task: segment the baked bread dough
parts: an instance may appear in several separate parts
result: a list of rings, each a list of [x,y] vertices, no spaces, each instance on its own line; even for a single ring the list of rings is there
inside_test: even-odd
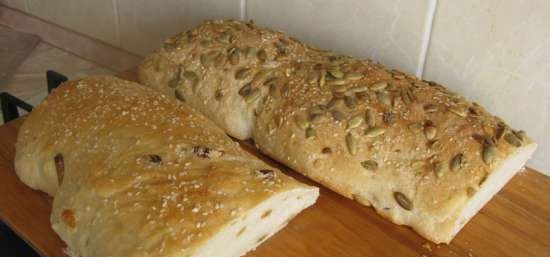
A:
[[[15,168],[20,179],[29,186],[54,196],[51,220],[52,228],[66,243],[71,254],[84,257],[177,256],[240,256],[254,248],[287,224],[292,217],[316,201],[318,189],[298,182],[266,164],[243,150],[209,120],[173,99],[135,83],[104,76],[66,82],[48,96],[46,100],[31,112],[20,129],[16,146]]]
[[[372,205],[376,211],[397,224],[408,225],[430,241],[448,243],[464,225],[525,163],[537,146],[524,132],[512,129],[500,119],[490,114],[480,106],[467,100],[436,83],[422,80],[396,70],[389,70],[372,61],[343,56],[310,47],[282,33],[259,27],[250,22],[230,21],[209,21],[193,29],[168,39],[162,48],[147,57],[139,69],[140,82],[187,103],[214,121],[229,134],[240,139],[252,138],[259,149],[271,157],[333,190],[366,205]]]

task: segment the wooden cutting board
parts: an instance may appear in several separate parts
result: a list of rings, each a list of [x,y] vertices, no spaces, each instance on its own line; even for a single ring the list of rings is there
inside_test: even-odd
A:
[[[323,188],[318,202],[292,220],[288,226],[246,256],[251,257],[329,257],[348,256],[352,257],[441,256],[481,256],[490,257],[515,256],[527,256],[550,257],[550,179],[530,169],[526,169],[515,177],[472,219],[449,245],[436,245],[424,239],[406,227],[393,224],[376,214],[374,210],[347,199]],[[44,257],[64,257],[63,249],[65,245],[50,227],[49,219],[52,199],[44,193],[30,189],[17,179],[13,168],[16,136],[23,119],[21,118],[0,127],[0,218]],[[289,175],[309,184],[316,184],[276,162],[258,153],[249,142],[240,142],[243,147],[272,165],[284,171]]]

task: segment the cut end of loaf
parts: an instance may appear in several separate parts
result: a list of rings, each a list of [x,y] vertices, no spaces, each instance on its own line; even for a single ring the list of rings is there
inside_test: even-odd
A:
[[[195,257],[208,257],[212,256],[223,257],[236,257],[241,256],[251,250],[253,250],[260,244],[288,224],[291,219],[304,209],[314,204],[319,194],[318,188],[298,188],[275,195],[259,204],[242,215],[237,217],[199,248],[192,256]]]
[[[533,154],[538,146],[534,143],[533,143],[526,146],[519,148],[506,159],[502,161],[499,165],[486,179],[480,188],[468,202],[461,212],[456,222],[453,230],[449,237],[445,242],[449,243],[452,239],[475,214],[497,193],[498,193],[503,186],[519,171]]]

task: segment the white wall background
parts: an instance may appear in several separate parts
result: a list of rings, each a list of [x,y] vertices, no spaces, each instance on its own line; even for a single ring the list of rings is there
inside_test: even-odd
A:
[[[205,19],[219,18],[254,19],[256,23],[285,31],[297,38],[319,47],[346,54],[374,59],[390,67],[416,74],[425,79],[437,81],[479,103],[508,122],[514,127],[526,130],[539,144],[539,149],[528,165],[550,175],[550,134],[550,0],[341,0],[172,0],[149,1],[145,0],[0,0],[3,4],[125,49],[140,55],[145,55],[159,46],[166,37],[196,25]]]

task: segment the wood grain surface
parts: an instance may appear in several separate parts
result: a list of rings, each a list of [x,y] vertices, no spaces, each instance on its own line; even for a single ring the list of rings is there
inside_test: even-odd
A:
[[[550,257],[550,179],[530,169],[526,169],[515,177],[472,219],[449,245],[436,245],[424,239],[408,228],[393,224],[376,214],[374,210],[340,196],[322,187],[320,198],[316,204],[299,215],[285,228],[263,244],[259,246],[257,250],[246,255],[248,257],[327,257],[350,256],[354,257],[437,256],[485,256],[489,257],[520,256]],[[0,127],[0,218],[44,257],[61,257],[66,256],[63,252],[64,244],[52,230],[49,221],[52,199],[45,194],[31,189],[20,182],[15,173],[13,164],[17,131],[23,119],[19,119]],[[240,142],[245,149],[272,165],[283,170],[289,175],[309,184],[316,184],[276,162],[258,153],[250,142]],[[120,77],[133,78],[132,72],[127,72]]]

